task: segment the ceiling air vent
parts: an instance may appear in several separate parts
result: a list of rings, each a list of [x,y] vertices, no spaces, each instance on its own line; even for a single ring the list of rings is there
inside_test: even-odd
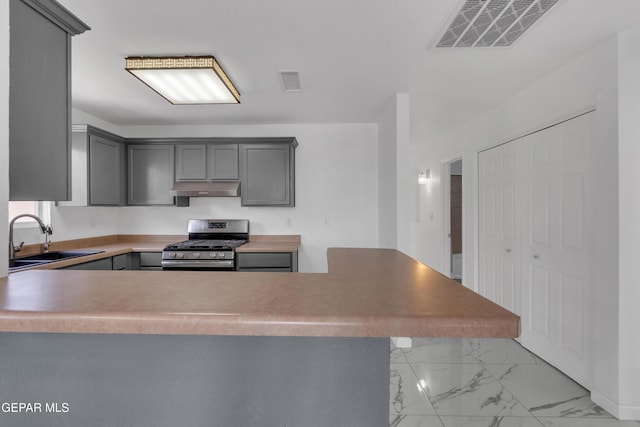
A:
[[[279,71],[282,88],[284,92],[296,92],[301,91],[300,76],[298,71]]]
[[[468,47],[507,47],[513,43],[543,15],[555,5],[559,0],[466,0],[436,45],[439,48]]]

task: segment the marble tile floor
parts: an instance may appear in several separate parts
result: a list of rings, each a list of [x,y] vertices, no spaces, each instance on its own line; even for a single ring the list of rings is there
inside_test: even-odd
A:
[[[640,421],[618,421],[590,400],[588,391],[511,339],[461,339],[415,338],[411,349],[393,348],[391,352],[390,411],[390,427],[640,427]]]

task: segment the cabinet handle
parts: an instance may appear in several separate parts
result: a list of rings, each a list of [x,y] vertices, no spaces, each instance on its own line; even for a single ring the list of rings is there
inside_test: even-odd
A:
[[[534,259],[538,259],[541,257],[537,254],[534,254],[533,257]]]

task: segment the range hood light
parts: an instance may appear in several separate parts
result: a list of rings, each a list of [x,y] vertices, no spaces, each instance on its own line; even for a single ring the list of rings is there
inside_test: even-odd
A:
[[[181,182],[176,182],[170,192],[171,196],[184,197],[236,197],[240,196],[240,181],[183,181]]]

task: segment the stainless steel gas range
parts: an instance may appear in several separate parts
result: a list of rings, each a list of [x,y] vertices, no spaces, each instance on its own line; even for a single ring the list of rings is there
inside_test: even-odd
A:
[[[235,248],[249,241],[249,220],[191,219],[188,223],[188,240],[167,245],[162,252],[162,270],[223,270],[232,271],[236,270]]]

